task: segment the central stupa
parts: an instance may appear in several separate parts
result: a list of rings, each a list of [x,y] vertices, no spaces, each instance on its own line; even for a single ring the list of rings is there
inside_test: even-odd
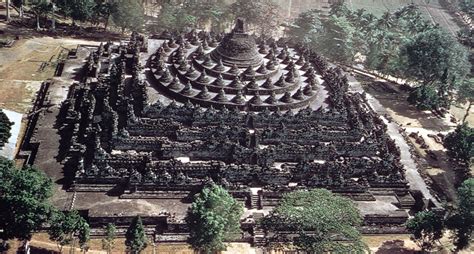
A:
[[[223,38],[218,47],[210,53],[212,59],[217,62],[221,60],[223,64],[227,66],[231,66],[235,65],[241,68],[247,67],[250,65],[254,67],[260,66],[263,62],[262,56],[258,53],[255,40],[252,36],[246,33],[246,26],[244,20],[240,18],[238,18],[235,26],[231,33],[229,33]]]
[[[177,40],[164,40],[156,53],[151,56],[150,63],[152,74],[151,81],[166,94],[172,98],[181,102],[190,102],[206,107],[225,108],[237,108],[241,110],[258,111],[266,109],[273,111],[295,109],[309,106],[318,97],[320,84],[312,63],[305,58],[310,56],[298,48],[289,47],[285,42],[277,42],[272,39],[255,38],[247,33],[243,19],[237,19],[234,29],[223,37],[213,37],[209,34],[192,32]]]

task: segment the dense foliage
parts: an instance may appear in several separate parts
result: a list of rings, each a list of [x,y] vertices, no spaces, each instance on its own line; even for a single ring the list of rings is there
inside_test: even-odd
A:
[[[474,145],[473,147],[474,139],[474,128],[469,127],[466,123],[458,126],[455,130],[447,135],[444,140],[444,145],[447,150],[447,154],[452,158],[460,160],[464,162],[469,162],[474,155]]]
[[[433,28],[420,33],[413,39],[402,45],[401,52],[401,57],[405,60],[400,67],[403,72],[414,79],[421,80],[426,84],[431,84],[436,81],[441,81],[446,71],[448,75],[448,79],[455,77],[462,79],[469,72],[469,65],[467,61],[467,50],[460,45],[454,38],[443,30],[438,28]]]
[[[115,243],[115,239],[117,232],[116,226],[114,224],[108,223],[105,229],[105,237],[106,238],[102,239],[102,249],[106,250],[108,254],[109,253],[112,253]]]
[[[134,0],[114,0],[113,2],[115,7],[113,12],[111,13],[111,17],[114,24],[121,28],[123,33],[127,29],[134,31],[141,31],[143,27],[144,21],[144,10],[142,6],[138,2]]]
[[[429,86],[420,86],[411,91],[407,100],[410,104],[415,105],[418,109],[423,110],[428,110],[436,108],[439,104],[439,99],[438,92],[433,87]]]
[[[185,19],[193,22],[187,23],[192,27],[205,27],[210,24],[211,30],[220,31],[224,30],[229,22],[232,22],[231,18],[228,14],[228,5],[224,1],[218,0],[209,0],[205,1],[199,0],[186,0],[183,4],[184,8],[183,9]],[[161,11],[162,15],[168,14],[165,11]],[[183,22],[178,22],[178,24],[183,24]],[[179,28],[183,28],[182,26],[178,26]]]
[[[474,19],[474,2],[471,0],[457,0],[460,10],[467,14],[471,19]]]
[[[469,78],[471,79],[466,80],[460,84],[459,89],[458,89],[456,98],[458,103],[465,104],[467,104],[466,111],[461,123],[465,123],[470,113],[472,105],[474,101],[474,77]]]
[[[243,208],[241,204],[236,201],[225,189],[217,185],[213,185],[204,189],[196,198],[188,212],[186,221],[190,229],[190,235],[189,242],[193,248],[204,253],[211,253],[218,251],[225,250],[225,246],[224,242],[232,239],[232,236],[240,232],[240,218],[243,212]]]
[[[31,8],[32,12],[36,15],[36,29],[40,30],[41,26],[40,21],[42,19],[46,19],[51,16],[52,13],[54,9],[52,3],[46,0],[39,0],[31,4]]]
[[[16,238],[29,240],[33,232],[37,230],[48,220],[51,209],[51,207],[47,201],[52,194],[52,181],[45,176],[45,174],[32,167],[26,167],[22,169],[17,169],[12,161],[0,157],[0,227],[3,231],[0,234],[0,238],[6,240]]]
[[[210,27],[212,31],[220,32],[227,28],[238,17],[245,18],[250,27],[254,31],[267,36],[274,34],[278,29],[282,20],[280,13],[281,11],[276,3],[270,0],[238,0],[229,5],[224,1],[212,0],[208,1],[194,0],[185,0],[183,1],[169,1],[162,3],[157,20],[158,27],[162,29],[184,31],[195,28],[201,28]]]
[[[13,124],[13,122],[10,122],[10,121],[6,115],[1,109],[0,112],[0,150],[7,142],[11,135],[11,127]]]
[[[447,108],[455,98],[454,93],[465,81],[470,69],[470,65],[468,61],[468,51],[449,34],[441,28],[425,19],[415,5],[408,5],[392,13],[387,12],[380,17],[377,17],[363,9],[352,11],[342,3],[333,4],[329,18],[322,18],[319,11],[313,10],[301,14],[290,27],[288,33],[298,41],[310,46],[332,60],[349,64],[353,64],[355,60],[364,61],[365,66],[369,69],[404,78],[417,82],[419,86],[410,94],[410,101],[420,109],[434,109]],[[359,58],[355,57],[358,55],[365,57]]]
[[[289,27],[288,32],[289,37],[294,39],[307,45],[312,43],[318,40],[318,38],[322,32],[323,27],[320,19],[321,11],[317,10],[318,9],[314,9],[309,11],[301,13],[294,21]]]
[[[82,21],[82,22],[90,20],[94,14],[94,9],[97,3],[93,0],[57,0],[56,3],[60,11],[67,16],[72,18],[73,22],[78,21]]]
[[[454,232],[453,237],[453,242],[457,249],[458,250],[466,249],[470,244],[473,238],[474,226],[474,178],[470,178],[463,182],[463,183],[458,189],[458,203],[457,208],[454,212],[448,219],[446,223],[448,228]]]
[[[51,226],[47,229],[51,240],[57,243],[60,253],[65,245],[71,245],[74,247],[77,239],[78,240],[80,249],[85,249],[88,247],[86,245],[90,238],[90,229],[88,223],[79,214],[76,210],[70,211],[54,211],[49,222]]]
[[[422,250],[427,251],[431,250],[435,247],[435,242],[442,238],[443,234],[444,224],[443,218],[437,214],[432,211],[422,211],[415,214],[414,218],[410,219],[406,224],[407,229],[412,235],[412,239]]]
[[[194,12],[189,12],[181,6],[173,3],[166,3],[163,4],[159,15],[157,19],[157,23],[159,28],[168,30],[173,31],[173,30],[182,31],[186,30],[186,28],[195,27],[197,23],[197,17],[191,14]]]
[[[270,215],[263,219],[262,224],[265,229],[275,232],[277,239],[279,236],[278,231],[292,232],[297,235],[293,242],[298,248],[311,253],[365,253],[367,248],[361,239],[361,235],[357,227],[361,225],[362,219],[359,211],[351,200],[332,193],[324,189],[315,189],[308,191],[297,191],[284,195],[279,205],[272,211]]]
[[[136,254],[136,253],[140,253],[142,251],[146,248],[148,243],[144,227],[140,216],[138,216],[133,219],[126,232],[125,237],[126,237],[125,244],[128,248],[130,252]]]
[[[282,21],[281,11],[278,5],[271,0],[237,0],[230,6],[228,12],[230,16],[234,19],[238,17],[244,18],[247,22],[257,33],[261,35],[270,36],[275,35]]]

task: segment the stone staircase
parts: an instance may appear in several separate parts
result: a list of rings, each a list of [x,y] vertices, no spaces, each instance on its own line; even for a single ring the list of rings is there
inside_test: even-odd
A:
[[[265,233],[261,227],[259,226],[255,226],[253,229],[253,245],[256,246],[262,246],[266,245],[266,242]]]
[[[250,206],[251,204],[251,209],[262,209],[261,204],[260,195],[257,193],[251,193],[251,202]]]

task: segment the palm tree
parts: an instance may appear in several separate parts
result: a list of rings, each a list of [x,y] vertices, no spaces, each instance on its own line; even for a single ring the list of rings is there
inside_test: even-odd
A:
[[[394,23],[394,21],[393,17],[391,13],[387,11],[382,16],[377,22],[377,27],[381,29],[387,29],[387,30],[393,27]]]

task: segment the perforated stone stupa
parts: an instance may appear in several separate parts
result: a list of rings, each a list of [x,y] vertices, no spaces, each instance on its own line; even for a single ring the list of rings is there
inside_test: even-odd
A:
[[[216,62],[222,61],[224,65],[231,67],[236,64],[238,67],[245,68],[249,66],[255,67],[259,67],[263,62],[263,57],[259,54],[257,50],[257,46],[254,38],[250,35],[246,33],[245,24],[242,19],[238,19],[235,27],[231,33],[227,34],[217,48],[212,51],[210,55],[212,59]]]
[[[168,91],[176,100],[184,102],[190,101],[203,106],[213,105],[217,108],[224,107],[255,111],[267,108],[273,111],[292,109],[308,106],[318,95],[318,82],[314,69],[306,59],[305,53],[289,47],[285,44],[280,46],[274,41],[268,42],[260,38],[258,47],[254,37],[246,33],[244,21],[239,18],[233,31],[220,38],[220,44],[212,37],[208,36],[201,40],[196,33],[191,33],[177,42],[173,40],[163,44],[151,58],[151,63],[154,80],[158,86]]]

